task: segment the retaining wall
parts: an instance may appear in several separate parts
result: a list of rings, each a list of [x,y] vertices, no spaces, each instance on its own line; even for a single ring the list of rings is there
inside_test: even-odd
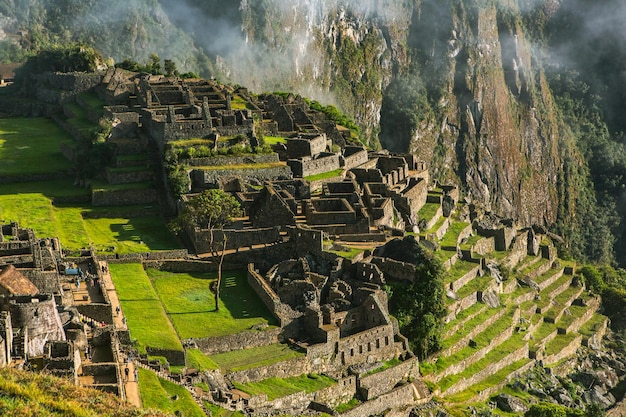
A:
[[[273,344],[279,343],[279,337],[281,330],[279,327],[274,329],[259,331],[247,331],[235,334],[218,337],[211,337],[199,339],[187,339],[183,343],[192,342],[205,354],[209,355],[255,347],[265,346]]]

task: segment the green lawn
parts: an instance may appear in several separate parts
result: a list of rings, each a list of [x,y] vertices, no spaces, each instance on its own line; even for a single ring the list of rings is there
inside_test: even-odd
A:
[[[304,353],[293,350],[288,346],[283,344],[275,344],[273,345],[265,346],[241,350],[227,352],[210,356],[210,359],[215,363],[223,370],[227,372],[232,372],[264,366],[298,357],[304,356]]]
[[[198,349],[189,349],[186,353],[187,366],[190,368],[194,368],[200,370],[207,370],[218,369],[219,367],[216,363],[212,361],[209,357],[205,355]]]
[[[178,411],[185,417],[204,417],[205,415],[203,411],[195,402],[188,391],[183,387],[160,378],[153,372],[139,367],[139,385],[143,407],[157,409],[173,415]]]
[[[328,179],[336,177],[340,175],[343,171],[343,169],[336,169],[338,170],[329,171],[324,173],[308,176],[303,178],[309,181],[316,181],[324,179]]]
[[[116,211],[103,208],[94,209],[86,205],[53,205],[51,199],[55,196],[67,196],[82,195],[83,189],[73,187],[69,184],[66,192],[62,191],[64,182],[54,182],[45,195],[37,190],[45,183],[23,183],[26,193],[20,194],[8,194],[19,185],[11,184],[0,187],[0,220],[9,221],[18,221],[21,226],[32,228],[39,237],[59,237],[62,245],[66,249],[74,251],[92,245],[99,252],[135,253],[181,248],[159,216],[148,216],[127,218],[119,217],[109,217],[107,212]]]
[[[183,350],[182,345],[173,327],[168,318],[147,274],[141,264],[110,264],[110,270],[124,314],[127,318],[127,323],[132,338],[137,339],[141,351],[145,352],[147,346],[164,349]]]
[[[173,273],[155,270],[148,270],[147,272],[181,339],[220,336],[237,333],[248,330],[254,325],[265,323],[276,326],[277,322],[247,282],[246,271],[224,271],[220,296],[220,310],[215,312],[214,296],[209,288],[211,281],[216,280],[216,273]]]
[[[280,143],[285,143],[287,142],[287,138],[279,136],[264,136],[264,140],[266,144],[271,145],[277,144]]]
[[[60,153],[60,143],[65,142],[71,142],[72,138],[52,121],[45,118],[0,118],[0,170],[0,175],[7,176],[41,174],[68,170],[72,164]]]
[[[253,383],[249,383],[243,384],[234,382],[235,388],[253,395],[267,394],[269,401],[299,392],[304,391],[308,393],[317,391],[321,389],[335,384],[337,382],[331,378],[325,376],[314,374],[306,374],[295,377],[283,378],[273,377]]]

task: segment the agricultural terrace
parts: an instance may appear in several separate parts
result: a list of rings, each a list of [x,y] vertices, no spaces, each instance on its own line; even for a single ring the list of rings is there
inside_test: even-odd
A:
[[[173,415],[178,412],[182,413],[185,417],[204,417],[205,414],[198,404],[197,405],[186,388],[158,377],[154,372],[139,367],[139,373],[138,377],[142,403],[143,407],[161,410]]]
[[[147,346],[156,348],[182,351],[183,347],[174,328],[170,322],[158,296],[141,264],[110,264],[111,276],[115,285],[122,309],[126,318],[131,337],[137,340],[140,352],[145,353]]]
[[[229,271],[223,272],[219,304],[219,311],[215,311],[214,293],[210,289],[211,284],[217,279],[217,273],[174,273],[150,269],[147,273],[162,303],[181,339],[223,336],[249,330],[253,327],[260,325],[264,327],[268,325],[275,326],[277,322],[247,282],[247,276],[245,270]]]
[[[212,355],[208,358],[214,363],[225,373],[240,371],[268,365],[304,356],[304,352],[293,349],[287,345],[283,344],[275,344],[271,345],[263,346],[240,350],[235,350],[218,354]]]
[[[56,201],[90,201],[90,191],[84,188],[74,187],[69,179],[44,182],[31,182],[7,184],[0,184],[0,219],[18,221],[22,227],[32,228],[38,236],[58,236],[63,247],[68,250],[74,251],[91,246],[99,253],[130,253],[177,249],[180,247],[160,217],[156,216],[127,217],[126,213],[135,207],[101,207],[95,208],[86,203],[60,203]],[[139,206],[137,210],[145,209]]]
[[[326,376],[314,374],[306,374],[297,377],[281,378],[272,377],[261,381],[242,384],[238,383],[234,383],[236,388],[251,395],[255,395],[266,394],[269,401],[299,392],[304,391],[308,393],[314,392],[332,385],[337,382]]]
[[[64,142],[71,142],[72,138],[51,120],[44,118],[0,118],[0,161],[0,176],[21,176],[51,173],[65,171],[71,168],[71,163],[60,153],[60,145]]]

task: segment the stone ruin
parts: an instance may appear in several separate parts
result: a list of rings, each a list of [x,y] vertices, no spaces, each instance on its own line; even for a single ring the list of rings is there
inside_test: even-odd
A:
[[[112,322],[113,313],[106,291],[102,291],[102,278],[100,269],[94,266],[96,261],[91,254],[75,258],[64,258],[58,239],[38,239],[31,229],[23,228],[16,223],[0,225],[0,366],[26,367],[35,364],[38,368],[59,376],[64,376],[81,385],[87,385],[124,396],[119,369],[119,362],[114,353],[119,350],[117,337],[112,335],[108,327]],[[86,355],[88,345],[93,353]],[[88,280],[97,284],[88,284]],[[83,279],[77,280],[81,274]]]

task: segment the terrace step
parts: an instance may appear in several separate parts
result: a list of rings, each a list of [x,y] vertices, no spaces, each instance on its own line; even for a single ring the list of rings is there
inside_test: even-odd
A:
[[[447,367],[441,372],[429,378],[436,382],[447,376],[454,375],[462,372],[468,367],[482,359],[498,346],[506,342],[513,334],[519,322],[520,314],[520,310],[516,309],[511,313],[507,314],[506,318],[495,320],[488,327],[482,326],[476,326],[481,330],[475,337],[470,340],[474,342],[475,348],[468,345],[464,346],[455,353],[450,355],[448,359],[452,359],[456,356],[463,357],[460,361]],[[446,357],[443,351],[441,357]],[[455,350],[449,349],[450,353]]]
[[[492,309],[485,308],[478,314],[473,315],[472,320],[472,327],[468,329],[467,333],[463,334],[463,327],[457,327],[457,331],[450,337],[445,339],[443,343],[445,347],[438,354],[436,358],[450,356],[469,345],[470,341],[486,329],[498,322],[503,317],[506,315],[506,308]],[[479,321],[480,325],[474,325],[473,321]],[[435,360],[432,357],[430,361]],[[469,320],[464,322],[469,323]]]
[[[560,320],[556,323],[559,334],[566,334],[578,331],[584,324],[590,320],[600,307],[600,299],[596,297],[592,298],[587,298],[579,299],[581,303],[574,303],[568,307],[566,312],[561,316]]]
[[[528,359],[529,349],[529,344],[522,339],[523,334],[514,334],[502,344],[500,344],[481,359],[470,366],[466,367],[462,373],[449,376],[439,381],[441,387],[441,393],[446,397],[463,391],[473,385],[477,384],[509,366],[510,365],[519,361]]]

